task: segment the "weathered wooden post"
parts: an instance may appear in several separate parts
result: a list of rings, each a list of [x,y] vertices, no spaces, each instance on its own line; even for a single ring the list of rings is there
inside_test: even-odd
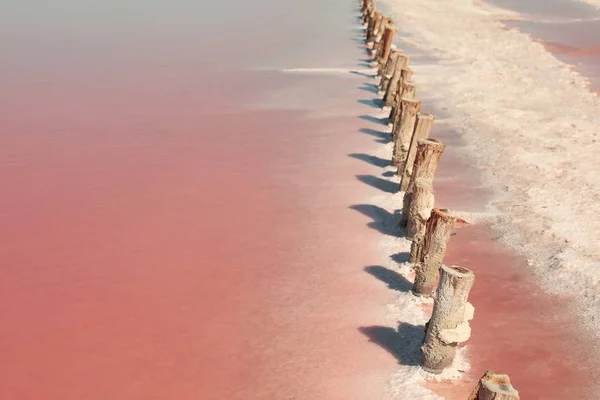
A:
[[[385,106],[393,106],[394,99],[397,94],[401,81],[402,71],[405,67],[409,61],[409,57],[404,54],[400,54],[396,63],[394,71],[383,99]]]
[[[379,56],[381,53],[381,46],[383,42],[383,35],[385,31],[385,27],[389,25],[392,21],[392,19],[387,17],[383,17],[380,21],[375,32],[375,41],[374,39],[371,55],[373,56],[373,60],[379,65]]]
[[[395,67],[399,57],[401,53],[397,50],[392,50],[391,53],[383,70],[383,74],[382,75],[379,89],[383,92],[386,92],[390,81],[394,72]]]
[[[368,25],[370,19],[374,8],[376,5],[372,2],[367,2],[365,9],[363,11],[363,23]],[[365,33],[367,33],[367,31],[365,28]]]
[[[404,167],[400,172],[401,165],[399,166],[398,173],[401,176],[400,191],[406,191],[408,188],[413,169],[417,151],[417,144],[420,139],[428,138],[430,131],[435,119],[433,115],[425,113],[418,113],[416,119],[415,129],[411,139]]]
[[[412,290],[413,294],[420,296],[429,297],[433,291],[438,280],[439,274],[439,269],[442,264],[446,251],[451,232],[459,218],[446,209],[439,209],[435,208],[431,212],[429,219],[427,220],[424,237],[422,241],[421,259],[415,266],[416,275]]]
[[[386,27],[382,38],[382,42],[378,56],[379,63],[378,74],[379,76],[382,75],[384,67],[388,60],[391,50],[392,41],[394,36],[398,30],[391,21],[390,21]]]
[[[402,167],[406,161],[406,157],[410,146],[410,142],[416,126],[417,115],[420,111],[421,107],[421,101],[411,98],[402,97],[401,102],[401,108],[402,112],[399,119],[400,124],[400,128],[397,132],[401,143],[401,153],[400,157]]]
[[[376,58],[379,48],[383,34],[384,28],[391,19],[382,15],[378,20],[374,32],[374,37],[372,49],[372,55]]]
[[[407,239],[413,239],[418,234],[424,234],[427,221],[433,207],[433,192],[431,180],[424,178],[420,178],[415,180],[413,191],[413,199],[409,211],[407,229]]]
[[[409,82],[412,77],[413,73],[412,69],[411,69],[406,66],[401,70],[401,75],[396,93],[392,101],[392,105],[391,106],[393,107],[397,106],[400,102],[403,96],[403,88],[404,82]]]
[[[380,21],[383,17],[381,13],[376,10],[375,10],[372,16],[369,20],[369,24],[367,30],[367,44],[373,44],[376,33],[376,30],[378,25]]]
[[[402,66],[402,56],[400,55],[396,63],[394,71],[391,78],[384,96],[383,95],[384,106],[392,106],[394,98],[398,89],[400,83]]]
[[[366,19],[367,26],[365,29],[366,40],[368,44],[368,42],[371,36],[373,27],[374,25],[374,20],[373,15],[374,11],[372,10],[367,14]]]
[[[474,308],[467,302],[468,296],[474,282],[474,275],[472,271],[466,268],[458,266],[442,266],[440,281],[431,318],[428,325],[424,343],[421,348],[422,352],[421,367],[428,372],[438,374],[448,367],[452,365],[458,344],[466,341],[470,337],[471,331],[468,321],[473,318]]]
[[[396,119],[396,123],[392,131],[392,135],[394,140],[394,149],[392,159],[392,165],[397,166],[403,166],[406,160],[406,156],[410,145],[410,139],[415,127],[417,113],[420,111],[421,101],[408,98],[403,98],[400,105],[401,109],[400,118]]]
[[[443,143],[435,139],[419,139],[417,142],[417,149],[414,163],[413,164],[412,175],[405,193],[403,200],[403,208],[400,221],[400,226],[406,226],[409,209],[412,198],[412,190],[413,180],[420,177],[427,178],[433,181],[438,164],[445,147]]]
[[[367,18],[367,39],[371,33],[374,26],[377,11],[377,7],[375,3],[372,3],[368,10]]]
[[[475,389],[472,393],[468,400],[519,400],[520,398],[517,390],[512,385],[508,375],[500,374],[496,374],[492,371],[487,371],[479,381]]]
[[[416,92],[416,88],[414,83],[409,81],[402,81],[401,85],[395,98],[398,99],[399,96],[409,98],[415,98]],[[401,108],[398,103],[396,99],[392,106],[389,117],[389,121],[393,124],[397,119],[400,112]]]

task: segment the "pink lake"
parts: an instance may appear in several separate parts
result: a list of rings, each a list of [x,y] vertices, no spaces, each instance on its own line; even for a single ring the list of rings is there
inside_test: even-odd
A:
[[[269,0],[247,4],[176,2],[74,2],[55,0],[35,5],[16,2],[0,5],[1,70],[0,115],[0,272],[0,399],[270,399],[295,398],[360,399],[380,394],[396,363],[358,331],[359,326],[381,323],[383,307],[393,295],[362,270],[368,265],[379,234],[366,226],[366,217],[348,207],[379,191],[357,180],[355,175],[375,173],[378,168],[347,155],[372,144],[372,138],[359,132],[363,77],[356,75],[295,75],[281,73],[281,68],[321,67],[358,68],[365,54],[358,43],[357,9],[343,1],[325,5],[315,0],[283,6]]]

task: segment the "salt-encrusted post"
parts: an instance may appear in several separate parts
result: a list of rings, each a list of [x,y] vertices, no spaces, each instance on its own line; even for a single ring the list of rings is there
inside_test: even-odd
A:
[[[520,398],[517,390],[512,385],[508,375],[500,374],[496,374],[492,371],[487,371],[479,381],[475,389],[472,393],[468,400],[519,400]]]
[[[417,144],[420,139],[428,138],[430,131],[435,119],[433,115],[425,113],[418,113],[416,119],[415,129],[410,142],[405,164],[401,170],[402,165],[399,166],[398,173],[401,177],[400,191],[406,191],[408,188],[413,169],[417,151]]]
[[[383,70],[379,89],[383,92],[386,92],[390,81],[394,72],[395,67],[399,57],[401,53],[397,50],[392,50],[390,55]]]
[[[421,259],[416,263],[415,268],[416,274],[412,290],[413,294],[420,296],[429,297],[433,291],[438,280],[439,274],[439,269],[442,264],[446,251],[451,232],[459,218],[446,209],[439,209],[435,208],[431,212],[429,219],[427,220],[424,237],[422,241]]]
[[[403,206],[402,215],[400,221],[401,226],[406,226],[408,213],[412,197],[412,188],[413,180],[420,177],[428,178],[433,181],[438,164],[446,145],[435,139],[419,139],[417,142],[417,149],[414,163],[413,164],[412,175],[407,188],[403,201]]]
[[[472,271],[466,268],[458,266],[442,266],[440,281],[431,318],[428,325],[424,343],[421,348],[422,352],[421,367],[428,372],[438,374],[448,367],[452,365],[458,344],[466,341],[470,337],[471,331],[468,321],[473,318],[474,308],[467,302],[468,296],[474,282],[474,275]]]
[[[408,98],[402,98],[400,107],[401,107],[400,117],[396,119],[396,123],[392,131],[392,136],[394,140],[394,149],[392,159],[392,165],[397,166],[403,166],[406,160],[406,156],[410,145],[410,139],[414,131],[417,113],[420,111],[421,101]]]
[[[407,229],[407,238],[410,239],[414,238],[418,234],[423,234],[425,231],[426,223],[430,215],[433,204],[432,181],[425,178],[420,178],[415,181],[413,195],[413,199],[409,211]]]

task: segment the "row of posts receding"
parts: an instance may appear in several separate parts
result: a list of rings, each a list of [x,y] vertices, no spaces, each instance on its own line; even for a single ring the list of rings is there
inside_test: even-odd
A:
[[[469,322],[473,317],[474,309],[467,299],[475,279],[473,271],[464,267],[443,265],[443,261],[450,236],[456,223],[466,223],[450,210],[434,207],[433,182],[439,161],[446,147],[441,141],[429,137],[435,119],[433,115],[421,111],[422,102],[416,98],[416,87],[412,81],[413,71],[409,66],[410,57],[392,44],[398,30],[391,19],[380,12],[374,0],[360,0],[362,19],[365,28],[367,48],[376,66],[380,92],[383,96],[384,109],[390,109],[389,119],[392,129],[393,150],[391,155],[392,165],[396,168],[400,183],[398,190],[404,192],[400,225],[406,232],[407,238],[412,240],[409,262],[413,265],[415,273],[412,292],[415,296],[432,297],[434,301],[432,315],[426,326],[426,333],[421,349],[421,368],[430,373],[439,374],[452,365],[459,345],[467,341],[472,333]],[[479,381],[469,400],[519,400],[518,392],[511,385],[509,376],[487,371]]]

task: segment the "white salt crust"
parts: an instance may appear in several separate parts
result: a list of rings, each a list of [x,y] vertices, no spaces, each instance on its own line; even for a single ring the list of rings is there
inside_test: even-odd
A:
[[[399,44],[400,49],[411,46],[438,59],[421,62],[416,56],[411,63],[420,98],[431,100],[449,116],[438,121],[456,130],[468,142],[461,155],[473,161],[482,174],[483,183],[492,191],[493,197],[487,209],[489,216],[495,216],[494,227],[500,236],[500,240],[524,256],[546,291],[561,296],[578,307],[582,322],[596,338],[600,338],[600,237],[597,233],[600,226],[600,99],[588,90],[588,82],[568,65],[559,61],[542,46],[527,35],[505,27],[499,20],[518,17],[513,13],[493,8],[487,5],[464,0],[383,0],[387,11],[402,31],[410,34],[410,38]]]

